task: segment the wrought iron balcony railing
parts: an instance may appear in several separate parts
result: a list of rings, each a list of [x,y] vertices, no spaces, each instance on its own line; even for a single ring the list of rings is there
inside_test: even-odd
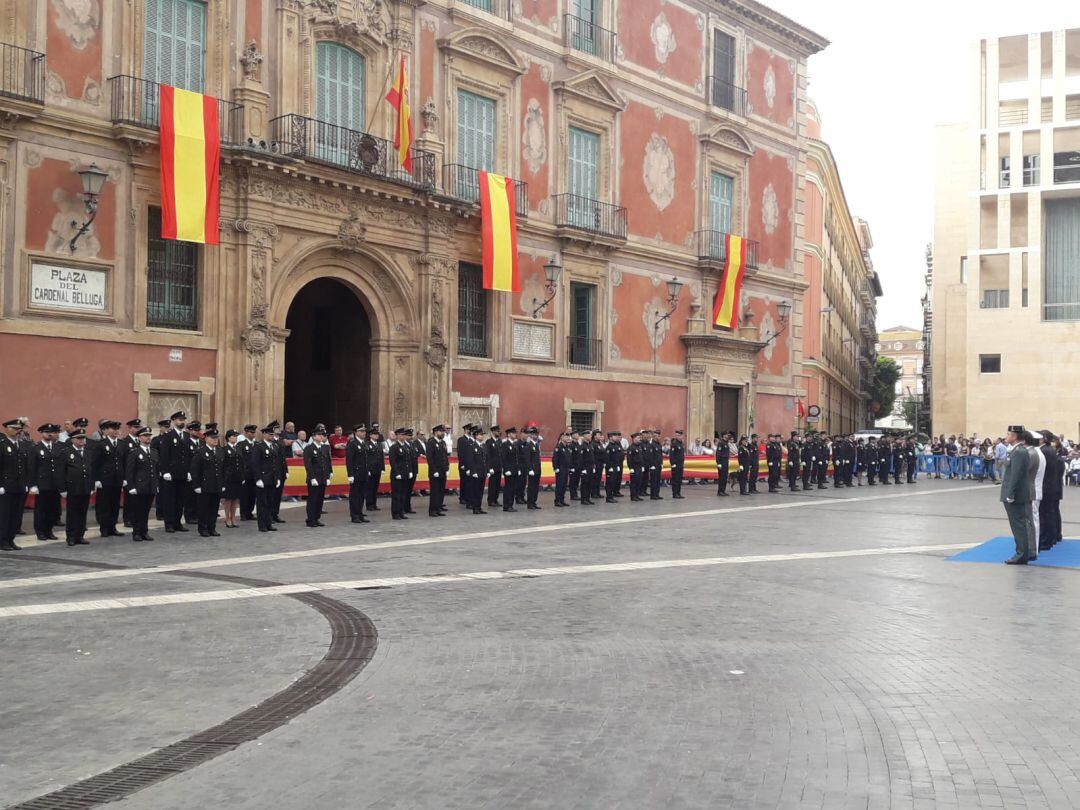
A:
[[[411,148],[412,172],[407,171],[401,167],[396,149],[391,142],[367,133],[296,114],[287,114],[270,120],[271,138],[276,142],[280,155],[331,165],[351,172],[377,177],[418,189],[429,190],[435,188],[435,154],[415,148]]]
[[[708,101],[711,106],[729,110],[737,115],[745,117],[747,108],[747,94],[746,90],[718,77],[709,76],[707,80],[706,88]]]
[[[602,341],[598,339],[576,336],[567,336],[567,363],[570,368],[593,370],[601,370]]]
[[[443,189],[447,194],[460,200],[475,204],[480,202],[479,170],[460,164],[448,164],[443,167]],[[528,183],[514,179],[515,207],[516,216],[521,219],[528,218]]]
[[[554,195],[556,223],[556,227],[564,227],[605,237],[623,240],[627,239],[627,209],[585,197],[572,194]]]
[[[615,62],[617,36],[615,32],[602,28],[594,23],[568,13],[564,17],[564,27],[565,45],[570,48],[599,58],[608,62]]]
[[[127,75],[119,75],[108,78],[110,93],[110,116],[113,124],[132,126],[157,131],[160,126],[159,83]],[[220,137],[223,143],[238,144],[242,140],[243,117],[244,106],[217,98]]]
[[[468,6],[486,12],[503,20],[512,20],[511,12],[512,8],[511,0],[455,0],[455,4],[459,6]]]
[[[727,233],[714,230],[701,230],[696,233],[699,262],[721,264],[726,263],[726,239]],[[754,240],[744,239],[747,256],[747,268],[756,269],[758,265],[758,255],[759,243]]]
[[[45,56],[41,53],[7,43],[0,43],[0,96],[43,104],[44,98]]]

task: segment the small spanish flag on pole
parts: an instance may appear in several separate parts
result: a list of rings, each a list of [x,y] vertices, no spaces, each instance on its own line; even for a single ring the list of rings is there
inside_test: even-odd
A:
[[[413,140],[413,130],[408,99],[408,83],[406,65],[406,58],[403,53],[400,58],[398,73],[394,85],[388,93],[386,99],[397,112],[397,118],[393,142],[398,154],[399,163],[406,172],[412,172],[412,165],[411,148]]]
[[[482,225],[483,261],[483,289],[517,292],[521,289],[519,276],[516,225],[514,181],[509,178],[481,171],[479,175],[479,183]]]
[[[162,213],[162,238],[209,244],[218,244],[220,139],[218,117],[218,101],[212,97],[162,84],[159,91]]]
[[[731,329],[738,325],[738,313],[739,297],[746,264],[746,245],[743,237],[726,234],[725,238],[726,258],[721,281],[714,300],[713,319],[714,327]]]

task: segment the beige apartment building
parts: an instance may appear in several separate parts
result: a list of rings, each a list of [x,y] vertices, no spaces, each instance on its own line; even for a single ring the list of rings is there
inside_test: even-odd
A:
[[[932,333],[934,380],[932,410],[935,432],[998,435],[1006,425],[1019,422],[1077,437],[1080,417],[1080,388],[1069,379],[1080,369],[1080,28],[983,40],[972,48],[968,81],[972,103],[963,121],[939,127],[933,256]]]
[[[913,429],[917,427],[904,419],[902,408],[904,400],[921,399],[924,392],[924,341],[922,329],[901,325],[880,331],[879,340],[875,347],[876,355],[889,357],[895,361],[901,372],[895,384],[895,400],[892,412],[876,420],[875,425],[881,427]],[[919,425],[918,429],[925,432],[927,425]]]

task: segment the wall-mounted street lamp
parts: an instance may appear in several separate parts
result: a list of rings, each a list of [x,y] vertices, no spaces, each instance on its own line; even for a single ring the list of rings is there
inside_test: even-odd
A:
[[[70,252],[75,253],[78,240],[87,232],[96,217],[98,206],[98,199],[108,175],[98,168],[94,162],[89,167],[78,172],[82,183],[82,191],[88,216],[87,220],[80,226],[74,219],[70,225],[74,228],[79,228],[69,243]]]
[[[545,281],[546,292],[548,297],[544,301],[534,298],[533,301],[534,309],[532,313],[533,319],[537,319],[555,297],[558,287],[558,283],[563,267],[555,262],[554,258],[544,265]]]
[[[787,301],[782,301],[777,306],[777,313],[780,320],[780,328],[766,340],[759,350],[760,351],[764,349],[776,341],[777,338],[785,332],[790,323],[790,317],[792,309],[792,304]]]
[[[669,320],[672,314],[677,310],[680,292],[683,285],[676,277],[672,277],[669,281],[666,282],[668,292],[667,305],[667,311],[663,313],[658,312],[654,324],[653,352],[654,360],[654,376],[657,372],[658,364],[659,336],[658,334],[660,325]]]

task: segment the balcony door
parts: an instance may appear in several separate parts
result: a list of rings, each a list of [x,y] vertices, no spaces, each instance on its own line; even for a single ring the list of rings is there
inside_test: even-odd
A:
[[[475,202],[479,200],[478,171],[494,171],[495,153],[495,126],[497,105],[494,100],[463,90],[458,90],[457,143],[457,163],[466,168],[459,170],[455,179],[454,193],[458,198]]]
[[[349,156],[359,149],[358,139],[347,131],[362,132],[365,126],[365,62],[363,56],[348,48],[333,42],[318,42],[316,48],[316,109],[315,138],[316,158],[337,164],[347,164]]]
[[[599,135],[571,127],[569,131],[568,176],[568,189],[571,196],[568,200],[568,222],[576,227],[593,230],[599,227],[599,213],[597,209],[599,152],[600,140]]]
[[[575,19],[570,21],[571,29],[571,44],[574,49],[591,54],[597,54],[597,0],[572,0],[571,7],[571,14]]]
[[[596,286],[592,284],[572,282],[570,286],[570,295],[571,310],[569,344],[569,364],[575,366],[594,367],[598,359],[598,352],[594,338],[595,330]]]
[[[154,82],[200,93],[204,91],[204,51],[206,20],[206,5],[198,0],[145,0],[142,79],[142,120],[155,125],[159,123],[159,100],[158,89]]]
[[[724,234],[731,233],[732,225],[732,209],[734,181],[732,177],[719,172],[711,172],[709,195],[709,256],[721,257],[724,245]]]
[[[712,104],[723,109],[734,110],[735,102],[735,41],[734,37],[717,29],[714,34]]]

